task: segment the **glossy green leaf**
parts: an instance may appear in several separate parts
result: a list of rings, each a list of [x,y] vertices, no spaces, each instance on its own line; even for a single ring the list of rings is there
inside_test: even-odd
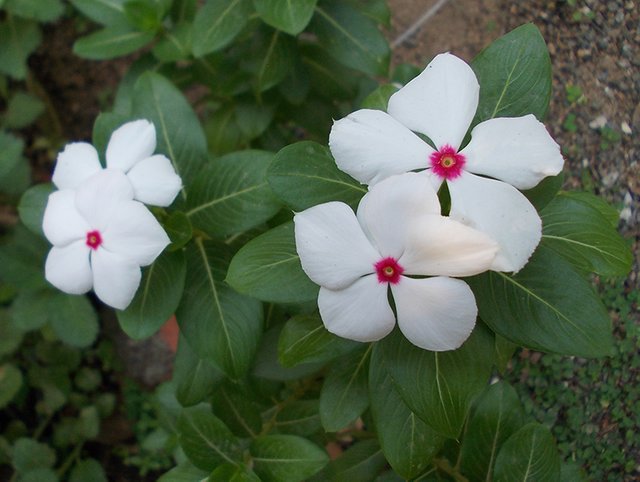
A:
[[[197,13],[193,25],[193,53],[197,58],[223,48],[229,44],[243,28],[247,22],[252,9],[250,0],[209,0]]]
[[[50,322],[54,332],[63,342],[72,346],[81,348],[90,346],[95,340],[97,336],[99,328],[97,314],[88,299],[84,296],[68,295],[64,293],[57,293],[50,299]]]
[[[238,251],[230,263],[226,281],[239,292],[246,294],[261,300],[284,303],[295,303],[313,300],[317,297],[318,287],[310,281],[302,269],[295,245],[293,223],[289,222],[281,225],[255,238]]]
[[[366,109],[377,109],[386,112],[389,99],[398,89],[398,87],[392,84],[385,84],[380,86],[370,94],[362,101],[361,108]]]
[[[233,384],[227,383],[217,389],[212,402],[213,413],[220,418],[234,434],[242,438],[255,437],[261,432],[262,426],[260,407],[252,400],[251,395],[247,390],[242,390]]]
[[[528,481],[555,482],[560,480],[560,459],[553,436],[547,428],[537,423],[529,423],[516,432],[505,442],[497,455],[493,477],[494,482],[515,482]]]
[[[48,200],[49,195],[54,191],[54,185],[49,183],[35,185],[31,187],[22,195],[18,208],[18,213],[23,224],[32,232],[41,236],[45,236],[42,230],[42,224],[44,213]]]
[[[10,237],[5,237],[0,244],[0,265],[2,269],[0,273],[0,280],[20,289],[27,289],[36,290],[50,286],[44,279],[42,269],[44,265],[48,246],[44,239],[32,233],[22,226],[18,226]]]
[[[61,0],[6,0],[4,4],[4,9],[13,14],[19,17],[35,20],[42,22],[52,22],[62,15],[64,11],[64,6]]]
[[[289,0],[285,1],[279,0],[252,0],[256,11],[263,21],[275,28],[291,35],[296,35],[303,31],[311,19],[313,15],[317,0]]]
[[[39,468],[34,470],[29,471],[23,474],[20,479],[20,482],[59,482],[59,479],[55,471],[49,468]]]
[[[549,248],[553,250],[565,258],[578,268],[585,271],[607,276],[626,275],[631,268],[633,258],[632,253],[627,244],[598,209],[576,197],[570,193],[562,192],[540,213],[543,223],[543,243]]]
[[[0,358],[5,355],[9,355],[16,351],[21,345],[23,338],[23,330],[13,322],[13,319],[10,319],[8,312],[4,309],[0,309]]]
[[[372,76],[386,76],[389,68],[390,50],[387,42],[375,22],[353,7],[345,2],[333,1],[331,2],[323,2],[321,6],[316,7],[316,12],[310,28],[317,35],[319,42],[326,51],[337,60],[347,66]]]
[[[407,406],[400,396],[386,368],[384,357],[380,353],[380,347],[376,346],[370,363],[369,378],[369,393],[371,404],[371,411],[375,425],[375,430],[386,459],[396,472],[407,479],[415,478],[431,465],[432,459],[442,446],[445,439],[426,424]]]
[[[44,104],[39,98],[24,92],[17,92],[10,99],[4,116],[2,122],[5,128],[14,129],[21,129],[31,124],[41,115],[45,108]]]
[[[261,31],[254,39],[251,58],[243,62],[244,67],[254,75],[254,91],[259,94],[275,86],[285,79],[291,68],[297,51],[295,41],[288,36],[277,30],[265,29],[265,31]]]
[[[160,477],[157,482],[190,482],[206,480],[210,471],[204,471],[192,465],[189,461],[186,461],[181,463],[176,467],[167,472]]]
[[[35,291],[27,290],[19,292],[12,305],[10,313],[12,325],[22,331],[29,331],[41,328],[48,322],[52,308],[51,303],[57,299],[57,293],[48,289]]]
[[[144,269],[142,279],[134,298],[126,310],[116,312],[121,327],[130,338],[137,339],[143,339],[152,336],[174,313],[183,294],[186,272],[186,266],[184,254],[179,251],[163,253],[151,266]]]
[[[239,457],[239,444],[237,439],[219,419],[213,415],[208,405],[202,404],[197,406],[189,408],[183,410],[178,420],[177,426],[180,445],[191,462],[197,467],[203,470],[211,471],[218,465],[226,462],[235,464]]]
[[[544,178],[538,185],[531,189],[523,191],[523,193],[536,209],[539,212],[549,204],[561,188],[564,180],[564,175],[562,172],[558,175]]]
[[[278,432],[288,434],[303,436],[309,436],[321,430],[322,426],[320,421],[319,408],[319,400],[298,400],[284,406],[282,410],[278,412],[275,423],[275,427]]]
[[[249,468],[228,464],[223,464],[215,469],[210,475],[206,482],[260,482],[260,479]]]
[[[516,276],[498,272],[488,272],[468,280],[474,292],[480,316],[495,332],[518,344],[543,351],[587,357],[597,357],[609,354],[612,346],[611,324],[608,314],[590,285],[572,266],[557,254],[541,245],[525,267]]]
[[[413,412],[437,432],[450,438],[458,438],[467,417],[471,401],[483,390],[490,375],[493,363],[493,336],[481,325],[477,325],[469,339],[457,351],[433,352],[420,349],[407,341],[398,330],[382,340],[375,354],[381,356],[399,394]]]
[[[160,29],[162,22],[162,18],[165,13],[160,3],[154,1],[144,0],[127,0],[124,4],[124,11],[128,22],[138,30],[145,32],[150,32],[155,33]]]
[[[326,452],[308,440],[300,437],[289,435],[267,435],[254,440],[250,449],[254,464],[254,470],[263,482],[295,482],[302,481],[319,471],[329,461]]]
[[[347,67],[340,63],[327,53],[324,49],[317,45],[304,45],[299,49],[302,56],[302,62],[313,91],[322,98],[330,101],[339,100],[347,100],[351,101],[357,93],[358,85],[358,81],[361,74]]]
[[[258,345],[262,332],[263,316],[261,303],[236,292],[223,281],[227,266],[228,253],[224,245],[197,239],[194,243],[187,248],[187,274],[184,295],[177,311],[176,315],[181,331],[199,357],[210,359],[230,377],[235,378],[243,376],[248,370]]]
[[[347,0],[356,7],[356,8],[376,22],[390,27],[391,17],[391,11],[389,6],[387,0]]]
[[[496,367],[500,373],[504,373],[506,370],[518,346],[500,335],[496,334],[494,348]]]
[[[103,60],[116,58],[136,51],[143,47],[151,41],[154,36],[154,32],[145,32],[134,30],[127,26],[110,26],[80,38],[74,43],[73,52],[80,57],[95,60]]]
[[[318,314],[315,315],[297,315],[286,322],[280,336],[278,344],[278,359],[283,366],[290,367],[303,363],[309,363],[316,362],[325,363],[356,349],[362,344],[332,334],[325,328]]]
[[[210,152],[217,156],[240,150],[242,145],[245,140],[243,132],[238,123],[236,116],[236,105],[228,103],[218,108],[212,115],[208,117],[204,125],[206,136],[209,146]]]
[[[195,405],[203,401],[212,393],[215,388],[223,379],[223,373],[210,360],[201,358],[193,351],[184,337],[180,337],[177,351],[174,363],[173,378],[177,383],[175,396],[182,406],[187,407]]]
[[[174,62],[187,59],[191,56],[192,46],[192,28],[191,24],[185,23],[180,23],[173,29],[165,31],[163,36],[153,48],[153,53],[156,58],[164,62]]]
[[[601,214],[613,228],[617,228],[620,220],[619,212],[616,208],[609,204],[602,198],[588,192],[574,191],[576,192],[563,192],[563,195],[568,196],[574,200],[581,202],[590,206]]]
[[[22,154],[24,147],[24,142],[20,139],[4,131],[0,130],[0,180],[7,176],[19,162],[22,162]]]
[[[236,120],[245,138],[251,140],[261,136],[269,127],[275,115],[275,109],[273,105],[260,104],[252,102],[241,102],[236,105],[235,114]]]
[[[327,432],[335,432],[345,427],[356,420],[369,405],[368,382],[369,361],[372,348],[372,344],[367,347],[338,359],[333,363],[323,384],[320,395],[320,404],[319,409],[322,425]]]
[[[324,469],[309,480],[309,482],[340,481],[364,482],[373,480],[383,469],[388,464],[376,439],[370,439],[369,440],[359,441],[352,445],[338,457],[332,460]]]
[[[487,388],[477,401],[463,438],[460,457],[462,473],[474,480],[490,480],[496,458],[503,443],[514,433],[524,425],[524,415],[521,403],[515,390],[505,382],[499,382]]]
[[[10,403],[21,388],[23,383],[23,377],[21,372],[14,364],[7,363],[0,366],[0,408],[3,408]]]
[[[331,201],[342,201],[355,208],[361,198],[366,192],[366,187],[361,185],[352,178],[338,169],[327,147],[310,141],[303,141],[285,147],[277,153],[267,173],[267,179],[274,193],[295,211],[300,211],[319,204]]]
[[[187,215],[181,211],[175,211],[164,221],[163,226],[171,241],[171,243],[167,249],[169,251],[175,251],[182,248],[192,239],[193,233],[193,229],[190,221]]]
[[[124,4],[127,0],[70,0],[73,6],[93,21],[103,25],[128,25],[124,11]]]
[[[42,38],[40,30],[36,22],[15,17],[9,17],[0,23],[0,44],[2,47],[0,50],[0,72],[8,75],[15,79],[20,80],[25,79],[28,69],[27,64],[27,60],[30,54],[37,48],[40,43]]]
[[[203,231],[213,237],[224,238],[230,235],[248,230],[265,222],[279,211],[281,205],[278,199],[273,196],[265,178],[267,168],[273,157],[268,151],[246,150],[241,152],[233,153],[214,160],[205,167],[191,189],[186,213],[194,227]]]
[[[89,459],[85,459],[76,464],[71,472],[69,482],[108,482],[105,472],[100,463],[96,459],[90,458]]]
[[[12,463],[18,473],[23,474],[35,469],[46,469],[54,466],[56,459],[56,455],[54,450],[47,445],[30,438],[20,438],[13,444]]]
[[[472,67],[477,76],[481,87],[479,104],[474,123],[497,117],[516,117],[532,113],[540,120],[544,118],[549,103],[551,92],[551,63],[545,42],[537,27],[533,24],[524,24],[496,40],[476,56],[472,63]]]

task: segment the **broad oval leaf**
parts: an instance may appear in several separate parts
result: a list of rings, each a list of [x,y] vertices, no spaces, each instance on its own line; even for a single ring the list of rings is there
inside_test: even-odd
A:
[[[30,54],[40,45],[42,38],[41,32],[37,22],[29,20],[25,20],[18,17],[10,16],[0,23],[0,45],[2,45],[2,49],[0,49],[0,72],[8,75],[15,79],[21,80],[25,78],[28,71],[27,64],[27,60]]]
[[[283,31],[291,35],[296,35],[304,30],[313,15],[317,0],[252,0],[256,10],[264,22],[279,30]]]
[[[267,168],[273,157],[272,153],[254,150],[247,150],[242,152],[232,153],[212,161],[203,169],[191,189],[186,213],[194,227],[203,231],[213,237],[220,238],[248,230],[261,224],[276,214],[281,207],[281,203],[273,196],[265,178]]]
[[[328,457],[324,450],[306,439],[291,435],[268,435],[257,438],[251,445],[250,450],[253,459],[255,471],[263,482],[296,482],[304,480],[313,475],[324,467],[328,461]]]
[[[342,481],[373,481],[376,477],[385,467],[387,463],[377,440],[373,439],[358,441],[329,463],[324,469],[309,480],[309,482]]]
[[[54,191],[54,185],[49,183],[35,185],[26,191],[21,198],[18,207],[20,218],[24,225],[32,232],[39,235],[44,236],[42,229],[42,222],[49,195]]]
[[[435,352],[420,349],[409,342],[396,330],[380,342],[380,349],[375,351],[377,356],[381,356],[399,394],[413,412],[440,434],[450,438],[458,438],[467,416],[472,399],[484,389],[491,373],[493,362],[493,337],[484,326],[478,325],[464,344],[455,351]]]
[[[193,351],[184,337],[179,337],[177,352],[174,361],[173,378],[177,383],[175,396],[182,406],[187,407],[195,405],[201,402],[212,393],[215,388],[223,379],[223,374],[210,360],[201,358]]]
[[[206,4],[198,10],[193,23],[193,42],[192,46],[194,55],[199,57],[223,48],[229,44],[247,23],[251,10],[251,0],[208,0]]]
[[[303,436],[309,436],[321,430],[322,429],[319,412],[319,400],[298,400],[284,406],[282,410],[278,412],[275,422],[275,427],[278,432],[288,434]]]
[[[73,52],[80,57],[95,60],[102,60],[111,59],[129,54],[141,48],[150,42],[154,37],[154,32],[144,32],[133,30],[126,25],[122,26],[118,25],[113,27],[108,27],[80,38],[73,44]]]
[[[267,173],[267,179],[274,193],[295,211],[300,211],[324,202],[335,201],[342,201],[355,208],[362,197],[367,191],[365,186],[360,185],[357,181],[338,169],[327,147],[310,141],[303,141],[285,147],[277,153]]]
[[[126,0],[70,0],[74,7],[81,11],[85,16],[98,23],[105,25],[113,25],[115,24],[126,25],[126,18],[124,10],[124,4]]]
[[[210,471],[204,471],[194,466],[187,460],[162,475],[157,482],[192,482],[196,480],[200,481],[202,480],[206,480]]]
[[[537,423],[530,423],[523,427],[506,440],[497,456],[493,478],[494,482],[519,482],[526,481],[555,482],[560,480],[560,459],[553,436],[547,428]]]
[[[480,317],[497,333],[518,344],[543,351],[587,357],[597,357],[609,354],[612,346],[611,323],[607,312],[592,288],[572,266],[551,250],[541,244],[524,269],[515,275],[496,272],[490,272],[467,279],[475,294]]]
[[[294,303],[308,301],[317,298],[318,286],[311,282],[303,271],[295,245],[293,222],[287,222],[255,238],[238,251],[232,260],[228,271],[226,281],[240,293],[244,293],[260,300],[284,303]]]
[[[92,345],[98,334],[99,328],[97,315],[93,307],[86,296],[82,296],[68,295],[64,293],[56,293],[50,300],[50,312],[49,319],[54,332],[63,342],[75,347],[83,348]]]
[[[251,391],[245,387],[241,387],[230,383],[226,383],[219,387],[216,391],[212,401],[212,406],[214,414],[220,418],[229,428],[234,434],[242,438],[254,438],[261,432],[262,426],[262,420],[260,410],[260,406],[254,402]]]
[[[152,336],[174,313],[183,294],[186,272],[186,265],[184,253],[176,251],[164,253],[150,266],[144,270],[142,280],[135,296],[128,308],[123,311],[117,311],[117,317],[122,329],[133,339],[143,339]]]
[[[496,40],[476,56],[471,65],[478,78],[480,85],[480,99],[474,123],[497,117],[515,117],[532,113],[540,120],[545,117],[551,94],[551,64],[548,51],[543,38],[536,26],[532,24],[524,24]]]
[[[10,363],[0,365],[0,408],[3,408],[11,402],[22,386],[23,382],[23,376],[20,370],[14,365]]]
[[[250,49],[251,54],[242,63],[242,67],[253,75],[254,90],[260,99],[261,93],[275,86],[283,81],[297,60],[297,48],[294,39],[277,30],[266,27],[258,30],[254,36]]]
[[[176,315],[181,331],[198,356],[210,359],[231,378],[238,378],[244,375],[248,370],[258,345],[262,333],[263,317],[262,306],[258,301],[239,294],[227,285],[223,280],[227,265],[228,253],[226,246],[198,238],[187,249],[187,272],[184,295],[177,310]]]
[[[10,13],[22,18],[26,18],[36,20],[40,22],[50,22],[54,21],[63,14],[65,7],[60,0],[6,0],[5,4],[3,8]]]
[[[220,466],[215,469],[206,480],[208,482],[260,482],[260,479],[247,467],[239,466],[226,463]]]
[[[564,179],[564,173],[562,172],[558,174],[558,175],[544,178],[538,185],[531,189],[523,191],[523,193],[536,209],[539,212],[549,204],[561,189]]]

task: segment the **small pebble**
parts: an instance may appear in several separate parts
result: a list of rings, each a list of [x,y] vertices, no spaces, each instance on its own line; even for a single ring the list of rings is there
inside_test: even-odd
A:
[[[620,126],[623,133],[628,135],[632,134],[632,130],[629,124],[625,121],[623,121]]]
[[[600,129],[607,125],[607,120],[605,116],[601,115],[592,120],[589,124],[590,129]]]

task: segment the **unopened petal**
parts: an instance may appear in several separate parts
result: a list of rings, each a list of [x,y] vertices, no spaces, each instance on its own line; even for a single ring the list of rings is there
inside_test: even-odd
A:
[[[334,122],[329,139],[329,146],[339,168],[362,183],[373,184],[389,176],[417,169],[424,169],[430,166],[429,155],[434,151],[429,145],[393,118],[382,111],[364,109],[355,112],[340,120]]]
[[[436,56],[424,71],[389,98],[388,113],[412,130],[427,135],[438,149],[447,144],[458,149],[474,117],[479,97],[479,85],[475,75],[470,66],[456,56],[447,53]]]
[[[109,141],[106,152],[106,157],[107,167],[113,169],[118,169],[127,172],[138,162],[151,156],[156,148],[156,132],[153,123],[143,119],[126,123],[113,132]]]
[[[114,211],[121,202],[133,199],[134,192],[131,184],[127,177],[122,171],[111,169],[106,169],[94,175],[85,182],[78,190],[76,196],[76,208],[94,229],[103,230],[108,226]]]
[[[449,218],[436,215],[424,215],[415,217],[407,236],[406,248],[398,263],[405,268],[405,274],[414,275],[435,275],[461,277],[474,275],[490,269],[499,248],[498,244],[486,234]]]
[[[140,283],[141,277],[141,271],[139,266],[127,259],[117,254],[112,253],[105,249],[101,248],[92,252],[91,261],[93,273],[93,284],[94,290],[99,299],[109,306],[118,309],[123,310],[129,305],[133,298]]]
[[[84,240],[80,240],[63,247],[53,247],[48,254],[45,264],[45,278],[55,287],[66,293],[73,294],[83,294],[90,290],[92,286],[92,273],[89,259],[90,253],[90,248],[86,245]]]
[[[464,172],[462,176],[448,185],[452,201],[450,217],[487,234],[499,244],[499,250],[491,268],[496,271],[517,272],[525,265],[540,241],[542,232],[541,220],[535,208],[522,193],[507,183],[477,176]]]
[[[387,300],[388,283],[380,283],[374,275],[368,275],[356,281],[351,285],[343,289],[334,291],[324,288],[320,289],[318,300],[318,304],[322,320],[327,330],[341,337],[362,342],[377,341],[391,332],[395,324],[395,317]]]
[[[97,151],[91,144],[80,142],[66,145],[63,151],[58,154],[56,165],[53,172],[52,179],[55,186],[59,189],[76,189],[85,181],[94,174],[102,169],[99,160]]]
[[[508,183],[520,189],[529,189],[537,185],[544,177],[557,175],[562,169],[564,161],[559,146],[551,137],[543,124],[536,119],[532,114],[516,118],[496,118],[480,123],[473,129],[471,141],[462,152],[466,157],[465,169],[471,172],[492,177]]]
[[[48,199],[43,218],[43,230],[46,237],[52,244],[60,247],[67,245],[72,242],[85,238],[86,234],[91,228],[87,221],[82,216],[76,208],[75,200],[76,196],[76,191],[69,189],[52,192]]]
[[[453,350],[461,346],[471,333],[475,325],[477,314],[477,309],[474,296],[468,285],[461,280],[443,277],[419,279],[404,278],[397,284],[391,287],[397,310],[399,328],[407,339],[415,345],[426,350],[437,351]]]
[[[151,264],[170,242],[167,234],[150,211],[142,203],[135,201],[126,201],[121,203],[114,209],[108,226],[102,234],[104,247],[111,252],[115,253],[139,266],[145,266]]]
[[[173,166],[168,158],[163,155],[154,155],[139,162],[128,172],[127,176],[132,184],[134,189],[134,198],[137,200],[146,204],[158,206],[169,206],[173,201],[182,187],[182,183],[181,178],[177,175]]]
[[[374,272],[374,265],[380,257],[363,232],[353,212],[345,203],[331,202],[312,207],[294,215],[296,248],[299,255],[303,269],[310,279],[321,286],[333,289],[340,289],[346,287],[362,276]]]

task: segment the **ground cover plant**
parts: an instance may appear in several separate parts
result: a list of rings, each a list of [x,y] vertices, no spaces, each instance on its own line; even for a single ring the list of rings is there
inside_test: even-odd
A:
[[[572,442],[548,427],[524,414],[516,389],[502,377],[517,346],[590,359],[613,354],[609,315],[591,285],[589,275],[626,275],[632,262],[629,248],[616,232],[617,211],[590,193],[562,191],[562,155],[543,125],[551,90],[551,67],[545,42],[534,24],[520,26],[481,51],[470,65],[446,53],[425,67],[404,65],[389,72],[389,47],[379,27],[388,23],[389,13],[384,1],[305,1],[289,5],[267,0],[220,2],[133,0],[109,3],[75,0],[66,12],[102,25],[75,43],[76,55],[99,60],[139,52],[111,105],[95,120],[92,142],[61,144],[51,182],[28,187],[31,167],[13,130],[24,128],[43,112],[43,102],[19,92],[28,73],[25,48],[5,63],[7,112],[3,118],[1,179],[5,203],[16,205],[22,224],[4,232],[0,252],[2,288],[1,404],[6,410],[0,443],[6,475],[16,480],[104,480],[106,476],[89,442],[100,436],[100,421],[112,415],[116,397],[98,390],[103,375],[91,365],[111,363],[97,344],[104,304],[115,308],[120,327],[133,339],[150,338],[174,313],[181,329],[172,381],[157,387],[151,407],[132,411],[152,422],[139,432],[141,455],[123,457],[142,472],[163,468],[162,481],[195,480],[581,480],[580,470],[562,460]],[[3,42],[16,42],[17,31],[37,44],[39,24],[63,15],[63,3],[50,0],[42,10],[4,1]]]

